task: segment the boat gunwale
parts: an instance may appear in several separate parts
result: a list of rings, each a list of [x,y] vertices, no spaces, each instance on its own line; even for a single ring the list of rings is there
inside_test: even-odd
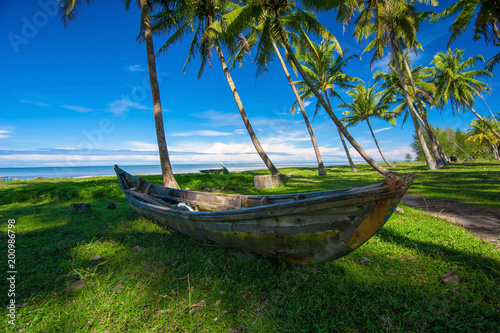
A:
[[[261,215],[265,215],[262,217],[275,217],[290,214],[290,209],[294,209],[299,210],[305,207],[305,212],[315,208],[311,206],[329,203],[331,208],[377,200],[396,197],[402,193],[406,192],[406,188],[391,191],[388,186],[383,186],[383,183],[378,183],[370,186],[336,190],[309,192],[313,195],[308,196],[307,193],[303,193],[283,195],[265,195],[249,196],[237,194],[219,194],[223,196],[238,197],[246,197],[258,200],[265,197],[281,200],[292,199],[298,195],[302,195],[306,197],[298,200],[273,203],[251,207],[245,207],[223,210],[191,211],[179,210],[142,201],[127,193],[121,182],[123,181],[118,177],[120,187],[127,198],[129,202],[133,201],[136,207],[140,206],[147,208],[161,211],[187,220],[219,218],[227,219],[228,214],[233,218],[243,219],[257,218]],[[210,193],[197,191],[174,189],[145,181],[147,184],[164,189],[184,192],[197,193],[218,196],[218,193]],[[134,176],[118,168],[122,172],[138,181],[139,177]],[[178,198],[181,203],[183,198]],[[350,191],[350,193],[341,193]],[[332,194],[338,194],[333,197]],[[304,212],[296,212],[299,214]]]

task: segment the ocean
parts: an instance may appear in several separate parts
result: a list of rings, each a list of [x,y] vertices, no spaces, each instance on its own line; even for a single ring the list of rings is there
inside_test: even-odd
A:
[[[10,168],[0,168],[0,179],[7,177],[14,179],[25,180],[30,180],[38,177],[49,178],[79,178],[97,176],[111,176],[115,175],[113,166],[79,166],[75,167],[32,167]],[[186,164],[172,165],[174,174],[189,173],[197,173],[203,169],[217,169],[221,168],[220,164],[212,163],[214,164]],[[120,167],[132,174],[138,175],[157,174],[161,174],[161,169],[159,165],[131,165],[133,166],[120,165]],[[261,169],[267,169],[263,163],[224,163],[230,172],[234,172]],[[296,163],[276,163],[276,168],[299,167],[313,167],[317,166],[317,162],[298,162]],[[336,163],[327,163],[333,165],[345,164],[341,162]]]

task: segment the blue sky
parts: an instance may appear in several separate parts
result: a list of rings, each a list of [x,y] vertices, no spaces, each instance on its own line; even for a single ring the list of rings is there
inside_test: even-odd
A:
[[[56,12],[56,0],[27,0],[22,2],[0,1],[0,34],[2,38],[0,56],[0,79],[3,85],[0,94],[0,167],[65,166],[111,165],[116,163],[126,165],[157,165],[158,158],[147,67],[145,45],[135,41],[139,28],[140,11],[133,7],[126,13],[120,0],[98,1],[82,9],[76,21],[65,30]],[[218,60],[214,58],[201,79],[197,79],[198,63],[196,58],[189,66],[186,74],[180,73],[186,58],[189,41],[173,46],[167,55],[157,58],[158,73],[168,146],[172,164],[234,162],[260,162],[251,143],[224,77]],[[243,67],[235,69],[232,74],[249,117],[263,146],[275,163],[315,160],[313,149],[300,113],[290,114],[290,107],[295,99],[276,60],[267,74],[256,79],[254,65],[249,57]],[[392,161],[402,160],[409,153],[413,128],[410,121],[401,128],[400,120],[395,128],[382,121],[373,120],[372,124],[386,157]],[[346,158],[331,119],[322,111],[312,123],[325,162],[344,162]],[[432,25],[423,24],[418,37],[424,48],[414,59],[414,64],[428,65],[437,51],[443,51],[450,34],[448,28],[451,20]],[[342,35],[342,27],[335,23],[333,13],[319,14],[319,20],[336,35],[342,47],[349,49],[349,54],[360,54],[364,46],[358,46],[349,29]],[[481,40],[473,41],[469,31],[463,35],[451,46],[466,49],[465,55],[483,54],[487,60],[499,50]],[[473,117],[469,112],[453,117],[450,110],[440,112],[433,108],[430,113],[431,124],[465,129]],[[372,54],[364,54],[360,60],[352,60],[346,72],[373,84],[369,64]],[[365,123],[351,129],[352,134],[369,154],[377,160],[381,160]],[[497,68],[492,79],[486,79],[493,92],[485,97],[495,113],[500,107],[494,96],[499,88]],[[476,110],[486,116],[490,114],[482,101],[476,100]],[[384,70],[388,61],[387,56],[375,64],[373,70]],[[159,48],[166,37],[155,38],[155,50]],[[312,118],[315,100],[306,109]],[[441,1],[439,10],[451,1]],[[363,160],[351,149],[356,161]]]

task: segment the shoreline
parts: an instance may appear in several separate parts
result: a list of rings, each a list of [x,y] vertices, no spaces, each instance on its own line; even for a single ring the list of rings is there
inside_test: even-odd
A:
[[[0,182],[4,181],[3,178],[8,178],[10,182],[16,180],[21,181],[43,179],[73,179],[98,177],[115,176],[113,166],[89,166],[55,167],[30,167],[8,168],[0,168]],[[203,169],[215,169],[220,168],[220,164],[214,163],[201,163],[199,164],[186,164],[172,165],[174,174],[191,174],[198,173]],[[151,175],[161,175],[161,169],[159,165],[124,165],[120,166],[132,174]],[[224,163],[231,173],[266,169],[265,163],[257,163],[252,162],[248,163]],[[317,167],[317,162],[287,162],[285,163],[277,163],[275,164],[278,169],[288,168]],[[348,165],[346,162],[341,161],[337,162],[327,162],[324,166],[335,166]]]

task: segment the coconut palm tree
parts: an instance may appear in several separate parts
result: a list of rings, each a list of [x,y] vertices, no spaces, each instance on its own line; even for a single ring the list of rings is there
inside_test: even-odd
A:
[[[500,143],[500,139],[496,137],[484,123],[476,119],[474,119],[470,125],[470,129],[468,133],[470,136],[465,141],[470,141],[477,142],[481,145],[486,145],[488,150],[493,158],[493,159],[498,160],[500,159],[498,147]],[[490,123],[490,126],[493,125],[493,121],[490,117],[485,120]]]
[[[443,20],[451,16],[456,16],[450,27],[452,34],[447,44],[447,48],[459,36],[468,29],[473,19],[475,18],[474,25],[474,40],[484,38],[487,44],[489,42],[495,45],[499,45],[500,41],[500,5],[498,0],[458,0],[433,17],[433,21]],[[489,71],[493,71],[494,66],[500,61],[500,52],[487,62],[485,66]]]
[[[418,113],[418,118],[423,126],[429,139],[431,149],[438,166],[441,167],[447,164],[448,160],[437,138],[431,128],[428,122],[428,114],[425,106],[433,103],[432,95],[435,91],[435,87],[429,80],[432,73],[432,69],[422,66],[418,66],[411,69],[412,82],[409,82],[408,76],[403,73],[408,82],[407,82],[410,94],[416,103],[416,110]],[[390,94],[395,96],[395,100],[396,106],[394,110],[396,117],[404,113],[403,124],[405,123],[410,111],[403,93],[401,81],[395,67],[394,61],[391,61],[388,66],[389,72],[378,71],[373,74],[373,78],[378,82],[381,82],[381,87],[384,94]],[[408,52],[403,52],[407,63],[411,63]]]
[[[143,32],[146,43],[146,49],[150,82],[151,86],[156,134],[164,185],[173,188],[179,188],[174,176],[171,166],[165,136],[159,88],[157,75],[154,48],[153,44],[150,17],[151,1],[145,0],[136,1],[141,9],[141,31]],[[67,27],[70,22],[74,20],[82,4],[83,0],[60,0],[60,13],[64,26]],[[130,6],[130,0],[124,0],[125,9],[128,10]],[[162,0],[164,4],[172,5],[174,1]],[[86,0],[87,5],[94,1]]]
[[[360,43],[363,39],[367,39],[374,35],[373,39],[368,45],[363,52],[375,50],[372,60],[372,64],[378,59],[383,58],[385,46],[389,45],[395,65],[396,70],[400,79],[402,89],[416,133],[420,145],[429,170],[437,170],[437,165],[428,148],[419,124],[419,116],[415,108],[414,102],[409,90],[408,84],[404,77],[404,70],[412,82],[411,73],[408,64],[404,63],[403,51],[401,47],[401,41],[405,44],[408,49],[415,50],[422,48],[416,37],[420,22],[430,16],[430,12],[420,12],[413,6],[413,2],[409,3],[403,0],[397,0],[393,1],[385,0],[372,0],[366,2],[360,14],[355,21],[356,26],[354,32]]]
[[[346,89],[355,87],[353,83],[361,81],[360,79],[343,73],[344,69],[348,63],[354,56],[349,57],[337,56],[334,55],[335,45],[327,40],[324,40],[319,44],[310,41],[306,49],[298,49],[297,57],[305,71],[306,71],[318,91],[322,93],[327,103],[331,107],[330,97],[342,99],[336,89]],[[312,98],[314,94],[305,81],[297,81],[297,85],[302,93],[301,97],[304,99]],[[340,128],[336,127],[350,165],[353,172],[358,172],[353,162]],[[319,100],[316,105],[315,117],[321,106]],[[346,50],[343,50],[344,55]]]
[[[296,102],[298,105],[307,128],[315,153],[318,164],[318,175],[326,175],[326,171],[316,139],[315,135],[306,112],[305,107],[297,89],[290,75],[285,61],[282,56],[278,46],[275,40],[276,36],[273,36],[272,32],[268,30],[270,27],[259,23],[258,25],[250,26],[250,32],[245,36],[240,36],[240,39],[238,47],[233,49],[230,58],[232,58],[231,70],[237,62],[241,67],[244,56],[250,53],[250,49],[260,41],[265,41],[272,46],[274,53],[278,58],[284,73],[295,97]],[[265,57],[260,54],[257,58],[257,76],[267,71],[267,65],[272,61],[273,53],[269,52],[271,50],[265,50],[266,52]],[[292,115],[295,110],[292,108]]]
[[[289,73],[285,63],[279,49],[274,40],[273,41],[273,47],[277,56],[279,60],[285,75],[290,85],[296,99],[296,102],[299,106],[302,115],[310,136],[316,156],[318,163],[318,175],[326,175],[326,170],[324,166],[319,148],[317,144],[315,136],[311,125],[303,104],[303,100],[298,91]]]
[[[332,109],[327,103],[320,92],[315,88],[313,83],[306,72],[301,66],[295,54],[289,39],[290,35],[285,27],[283,16],[286,16],[287,28],[299,34],[302,29],[308,33],[318,33],[324,37],[333,41],[335,39],[333,35],[317,21],[316,16],[310,12],[306,12],[300,9],[293,0],[285,0],[281,1],[271,0],[249,0],[245,6],[239,10],[231,19],[231,23],[233,31],[242,31],[252,24],[261,24],[263,16],[271,31],[275,32],[275,35],[280,38],[279,43],[285,47],[291,61],[303,79],[313,92],[316,97],[331,118],[351,144],[358,152],[372,167],[383,175],[387,175],[391,172],[380,165],[368,155],[360,145],[355,140],[335,114]],[[356,5],[356,1],[331,1],[309,0],[302,3],[306,6],[327,9],[344,4],[348,2],[352,5]],[[262,50],[266,50],[265,43],[259,43],[258,53]],[[348,6],[341,7],[349,13],[350,7]],[[341,52],[340,47],[337,51]]]
[[[191,12],[184,25],[171,35],[158,51],[158,55],[166,52],[170,46],[189,33],[187,27],[192,26],[196,28],[190,46],[186,65],[193,59],[196,54],[200,54],[201,64],[198,76],[200,78],[207,63],[211,64],[211,60],[212,50],[215,48],[216,53],[223,70],[226,80],[230,88],[245,126],[255,148],[272,175],[283,176],[274,165],[260,143],[249,120],[240,97],[230,73],[229,69],[222,50],[221,44],[232,47],[236,44],[234,35],[226,34],[225,23],[220,19],[238,6],[230,1],[224,0],[188,0],[182,6],[186,7],[183,11],[185,14]],[[171,17],[168,11],[162,10],[154,17],[153,32],[160,34],[164,32],[164,17]]]
[[[393,113],[388,110],[389,107],[392,102],[392,96],[385,94],[381,92],[377,93],[377,84],[370,88],[369,85],[358,84],[354,89],[347,92],[353,101],[349,103],[343,102],[337,106],[344,109],[344,118],[341,119],[348,127],[356,125],[361,122],[366,121],[379,152],[385,163],[390,167],[394,168],[395,166],[387,161],[378,143],[371,125],[369,119],[373,117],[385,120],[386,121],[395,126],[396,122]]]
[[[479,81],[480,77],[487,76],[492,77],[492,73],[485,69],[469,70],[472,67],[474,67],[477,61],[484,61],[484,58],[480,55],[469,57],[462,62],[464,50],[455,49],[454,51],[448,49],[447,53],[441,52],[437,53],[431,63],[435,66],[434,84],[436,85],[436,90],[435,104],[442,109],[449,101],[451,104],[452,112],[465,111],[465,108],[469,109],[472,113],[490,129],[494,135],[500,138],[500,132],[494,129],[483,116],[482,116],[473,108],[476,96],[482,91],[490,90],[486,83]]]

